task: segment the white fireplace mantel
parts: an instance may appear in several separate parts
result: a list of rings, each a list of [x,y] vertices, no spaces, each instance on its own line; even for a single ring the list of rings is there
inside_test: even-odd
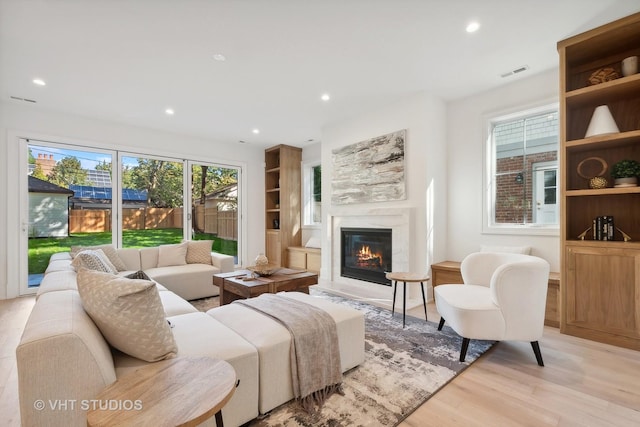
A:
[[[334,207],[327,216],[326,230],[329,242],[330,259],[325,258],[329,263],[329,268],[325,270],[326,274],[318,287],[322,289],[349,297],[371,302],[390,308],[393,294],[393,287],[343,277],[340,275],[341,261],[341,228],[386,228],[392,230],[392,271],[411,271],[410,255],[412,249],[410,245],[414,218],[414,208],[370,208]],[[407,304],[408,308],[421,304],[422,300],[407,298]],[[399,287],[396,301],[402,301],[402,289]],[[414,293],[408,290],[408,297]]]

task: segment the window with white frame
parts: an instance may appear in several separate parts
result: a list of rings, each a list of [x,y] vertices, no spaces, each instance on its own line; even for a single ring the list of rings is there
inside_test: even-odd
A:
[[[486,172],[487,185],[484,228],[485,232],[536,230],[556,234],[559,222],[559,186],[558,160],[559,132],[558,109],[556,104],[489,119],[488,127]]]
[[[303,185],[304,207],[304,226],[318,226],[321,222],[321,165],[317,162],[312,162],[303,164]]]

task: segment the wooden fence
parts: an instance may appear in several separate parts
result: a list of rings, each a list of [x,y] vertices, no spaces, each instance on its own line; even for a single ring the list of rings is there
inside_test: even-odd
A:
[[[218,237],[230,240],[237,240],[237,211],[226,210],[221,211],[216,208],[205,207],[201,205],[197,205],[195,214],[196,216],[196,220],[195,224],[198,228],[202,228],[202,224],[204,224],[204,233],[216,234]]]
[[[171,208],[124,208],[123,213],[123,230],[159,229],[170,228],[182,228],[183,222],[183,210]],[[196,225],[205,224],[204,231],[216,235],[221,238],[229,240],[237,240],[237,211],[219,211],[215,208],[205,208],[197,205],[196,212]],[[82,209],[71,209],[69,215],[69,233],[94,232],[104,232],[111,231],[111,210]]]

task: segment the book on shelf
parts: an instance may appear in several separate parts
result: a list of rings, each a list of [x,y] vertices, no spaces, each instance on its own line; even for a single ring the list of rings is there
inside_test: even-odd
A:
[[[614,240],[615,233],[615,229],[614,220],[613,216],[606,215],[604,216],[599,216],[593,219],[593,239],[595,240],[610,241]]]

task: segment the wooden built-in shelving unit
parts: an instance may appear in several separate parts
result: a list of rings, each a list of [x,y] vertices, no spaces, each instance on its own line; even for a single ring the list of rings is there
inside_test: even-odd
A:
[[[622,76],[621,63],[624,58],[640,55],[640,12],[633,15],[559,42],[558,51],[560,56],[561,174],[561,309],[560,324],[561,332],[606,343],[640,350],[640,187],[613,188],[610,174],[611,166],[623,159],[640,160],[640,74]],[[577,237],[591,226],[594,218],[605,215],[613,216],[615,225],[631,237],[631,241],[623,242],[621,233],[616,230],[614,241],[594,240],[591,232],[582,241]],[[576,171],[581,162],[592,157],[602,159],[609,168],[605,176],[610,181],[607,188],[591,189],[587,180]],[[607,105],[619,129],[619,133],[584,137],[595,108],[601,105]],[[589,78],[593,73],[606,67],[614,69],[620,77],[606,82],[590,85]]]
[[[291,246],[300,246],[301,242],[301,157],[302,149],[285,145],[279,145],[265,150],[265,212],[266,230],[265,239],[266,255],[270,263],[287,267],[287,248]]]

